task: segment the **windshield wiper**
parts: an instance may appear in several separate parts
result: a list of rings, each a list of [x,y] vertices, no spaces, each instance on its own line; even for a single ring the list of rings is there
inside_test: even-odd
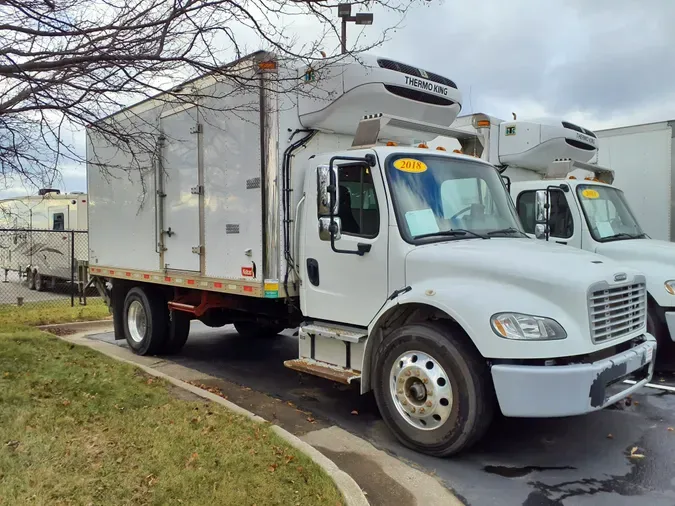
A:
[[[428,237],[441,236],[464,236],[468,235],[472,237],[484,239],[490,239],[490,237],[470,230],[462,229],[451,229],[453,230],[448,230],[429,233],[419,235],[412,237],[415,239],[419,239]]]
[[[513,227],[509,227],[503,229],[495,230],[487,232],[487,235],[490,236],[500,234],[512,234],[516,233],[524,237],[529,237],[525,233]]]
[[[605,237],[601,238],[604,240],[613,239],[625,238],[626,239],[635,239],[640,238],[640,236],[636,236],[626,233],[621,232],[623,233],[618,233]]]

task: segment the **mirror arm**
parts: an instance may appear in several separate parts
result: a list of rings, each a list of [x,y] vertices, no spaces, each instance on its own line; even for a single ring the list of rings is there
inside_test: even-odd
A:
[[[337,226],[334,220],[335,216],[334,210],[336,202],[335,202],[337,191],[336,173],[333,169],[335,161],[353,161],[365,163],[370,167],[376,166],[376,160],[374,154],[366,154],[365,157],[334,156],[330,159],[329,166],[329,182],[328,191],[330,196],[329,209],[329,215],[331,223],[329,229],[331,238],[330,242],[332,251],[343,254],[352,254],[362,256],[370,250],[370,247],[365,247],[359,246],[359,250],[342,250],[335,247],[335,237],[337,232],[336,227]]]

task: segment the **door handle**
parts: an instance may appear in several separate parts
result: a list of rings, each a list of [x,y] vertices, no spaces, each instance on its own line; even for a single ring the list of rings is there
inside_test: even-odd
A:
[[[357,246],[358,254],[363,255],[366,253],[371,251],[372,245],[373,244],[367,243],[358,243]]]

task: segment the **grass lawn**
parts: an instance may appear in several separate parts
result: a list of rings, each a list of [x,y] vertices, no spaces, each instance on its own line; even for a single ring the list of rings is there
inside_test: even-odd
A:
[[[55,323],[62,323],[79,321],[98,320],[110,317],[108,309],[102,299],[88,299],[86,306],[81,306],[76,303],[75,307],[70,307],[70,300],[62,299],[51,301],[32,302],[19,306],[7,304],[0,306],[0,325],[43,325]]]
[[[32,329],[0,325],[0,504],[157,505],[300,505],[342,504],[342,499],[333,482],[306,457],[287,445],[264,424],[258,424],[198,398],[160,380],[151,378],[131,366],[115,361],[86,348],[72,345]],[[8,314],[0,312],[1,322]]]

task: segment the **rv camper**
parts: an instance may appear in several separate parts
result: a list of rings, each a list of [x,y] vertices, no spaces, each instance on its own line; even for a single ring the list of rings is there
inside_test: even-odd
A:
[[[83,286],[86,282],[86,271],[88,246],[87,231],[87,195],[80,192],[61,194],[59,190],[44,189],[34,196],[18,197],[0,201],[0,265],[6,277],[9,272],[17,272],[21,278],[25,277],[29,289],[43,291],[60,281],[73,281]]]

